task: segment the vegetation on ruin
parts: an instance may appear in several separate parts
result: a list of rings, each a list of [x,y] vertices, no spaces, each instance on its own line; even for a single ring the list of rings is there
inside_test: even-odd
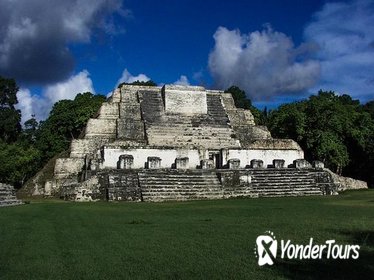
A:
[[[50,159],[63,151],[69,149],[70,141],[81,134],[89,118],[94,116],[106,98],[102,95],[94,95],[88,92],[84,93],[79,93],[74,100],[62,100],[55,103],[48,117],[45,121],[38,122],[34,117],[24,123],[23,128],[21,125],[21,111],[16,109],[18,87],[13,79],[7,79],[0,77],[0,182],[9,183],[19,188],[31,177],[37,173],[44,165]]]
[[[124,85],[130,85],[147,86],[157,86],[157,85],[154,81],[150,80],[146,81],[140,81],[138,80],[130,83],[124,82],[119,84],[118,87],[119,88],[120,88]]]
[[[336,172],[343,175],[366,181],[372,186],[374,185],[374,175],[372,171],[374,167],[374,100],[363,105],[358,100],[354,100],[348,95],[338,95],[331,91],[320,91],[315,95],[310,96],[307,100],[285,104],[267,113],[266,107],[263,112],[253,108],[244,91],[234,86],[226,90],[232,93],[237,107],[251,109],[257,124],[266,125],[274,138],[289,138],[298,142],[304,151],[306,159],[310,161],[317,160],[323,161],[327,167]]]
[[[166,203],[79,203],[55,201],[32,202],[27,205],[0,209],[0,279],[288,279],[371,279],[374,272],[374,190],[348,191],[338,196],[268,198]],[[268,230],[273,231],[277,239],[291,239],[293,243],[307,244],[312,236],[316,244],[323,244],[326,240],[335,239],[338,244],[360,244],[360,257],[356,260],[277,260],[274,266],[258,267],[254,252],[256,237]]]
[[[299,143],[305,152],[306,157],[309,161],[322,160],[326,166],[343,175],[368,181],[370,185],[374,186],[374,176],[371,171],[374,167],[374,100],[363,105],[358,101],[347,95],[338,95],[330,91],[322,91],[306,100],[282,105],[278,108],[268,112],[266,108],[262,111],[255,108],[247,97],[245,92],[238,87],[234,86],[226,90],[232,93],[237,107],[251,110],[258,125],[267,125],[274,137],[293,139]],[[88,119],[94,117],[101,105],[105,100],[105,96],[88,93],[79,93],[74,100],[61,100],[54,105],[47,119],[39,122],[33,117],[21,126],[21,112],[16,109],[18,86],[14,80],[0,77],[0,182],[8,183],[20,187],[35,174],[52,158],[63,151],[68,150],[70,141],[80,136]],[[136,81],[132,85],[157,85],[152,81],[142,82]]]

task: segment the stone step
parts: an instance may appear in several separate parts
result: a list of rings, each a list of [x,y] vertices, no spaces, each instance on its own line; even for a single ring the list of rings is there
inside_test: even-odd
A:
[[[142,190],[143,197],[145,195],[153,196],[162,195],[175,195],[196,194],[200,194],[217,195],[222,194],[222,190],[216,189],[204,189],[204,191],[193,189],[155,189],[151,188],[153,189],[146,189]]]
[[[142,191],[142,196],[144,201],[154,201],[177,200],[203,199],[222,198],[222,189],[219,180],[214,172],[204,172],[200,171],[183,173],[177,170],[163,171],[156,172],[158,171],[141,172],[139,174],[139,181]]]
[[[285,196],[291,196],[312,195],[322,195],[322,191],[304,191],[306,190],[300,191],[285,191],[279,192],[265,191],[261,192],[257,191],[250,190],[243,192],[244,191],[226,192],[224,194],[224,196],[227,197],[249,196],[254,197],[254,196],[263,197],[267,197],[267,196],[271,197],[278,196],[278,197]]]
[[[223,138],[231,138],[231,137],[234,133],[231,129],[221,128],[212,129],[210,128],[205,129],[201,128],[177,128],[173,127],[165,128],[155,128],[151,126],[152,127],[147,127],[147,130],[148,134],[155,134],[163,136],[181,136],[185,135],[196,136],[202,135],[210,137],[215,137],[220,136]]]
[[[274,179],[268,180],[265,179],[261,180],[256,179],[258,178],[253,178],[251,182],[253,183],[266,184],[284,184],[291,183],[295,184],[300,183],[315,183],[315,180],[312,178],[296,178],[278,179],[279,180]]]
[[[23,203],[23,202],[17,199],[13,199],[9,200],[1,200],[0,203],[0,207],[5,206],[11,206],[22,205]]]
[[[162,182],[164,181],[177,183],[192,182],[208,182],[215,181],[218,179],[211,177],[204,178],[190,177],[176,177],[178,176],[173,177],[169,177],[169,176],[162,178],[158,177],[144,176],[145,177],[139,176],[139,179],[143,179],[148,181],[151,182]]]

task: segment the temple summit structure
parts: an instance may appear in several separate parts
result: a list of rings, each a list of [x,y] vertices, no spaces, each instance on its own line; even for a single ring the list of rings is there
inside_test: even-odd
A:
[[[232,197],[242,197],[318,195],[335,193],[336,185],[329,170],[326,170],[321,162],[308,163],[304,158],[304,152],[295,141],[288,139],[274,139],[266,127],[256,125],[253,116],[249,110],[236,108],[231,94],[222,91],[208,90],[202,87],[167,85],[159,87],[124,85],[114,91],[111,97],[103,103],[96,117],[89,120],[81,138],[72,141],[68,157],[56,159],[53,179],[46,181],[42,191],[44,195],[56,195],[66,199],[81,201],[101,200],[118,201],[154,201],[227,198]]]

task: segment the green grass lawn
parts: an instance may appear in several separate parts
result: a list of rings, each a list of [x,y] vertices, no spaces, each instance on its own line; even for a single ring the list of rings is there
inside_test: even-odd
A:
[[[35,202],[21,206],[0,208],[0,279],[192,279],[296,279],[356,279],[372,279],[374,272],[374,190],[347,192],[338,196],[281,198],[242,199],[164,203],[111,203]],[[273,266],[259,267],[253,251],[256,237],[267,230],[273,231],[278,239],[291,239],[294,243],[307,244],[311,236],[317,244],[333,238],[342,244],[359,244],[361,248],[359,260],[278,260]]]

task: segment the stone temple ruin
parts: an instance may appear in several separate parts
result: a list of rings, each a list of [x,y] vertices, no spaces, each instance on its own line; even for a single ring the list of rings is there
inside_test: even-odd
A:
[[[0,207],[5,206],[11,206],[20,205],[24,203],[16,197],[16,192],[13,186],[7,184],[1,183],[0,184]]]
[[[203,87],[166,85],[162,87],[123,85],[102,105],[96,117],[89,120],[82,138],[71,141],[70,157],[57,159],[54,170],[54,178],[46,182],[44,194],[57,195],[66,199],[81,201],[99,200],[120,201],[155,201],[201,199],[214,199],[234,197],[287,196],[331,194],[335,186],[330,173],[324,169],[322,162],[314,162],[312,166],[304,158],[303,151],[295,141],[288,139],[273,139],[266,127],[256,125],[253,116],[249,110],[236,108],[231,94],[213,90],[207,90]]]

